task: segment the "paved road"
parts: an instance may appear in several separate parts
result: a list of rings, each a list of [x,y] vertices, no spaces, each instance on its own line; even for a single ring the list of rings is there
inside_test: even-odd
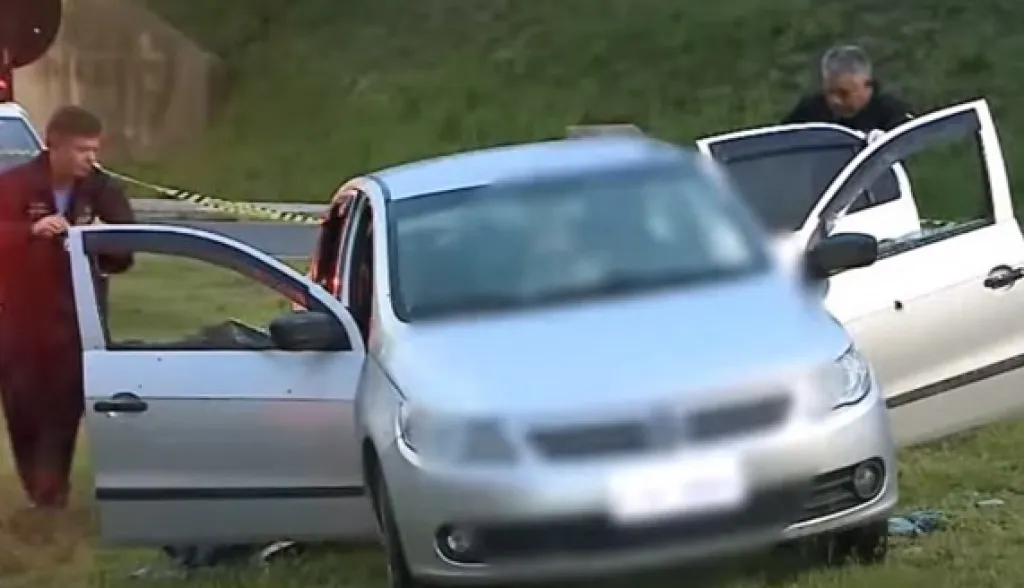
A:
[[[306,257],[311,253],[316,236],[316,227],[308,225],[261,222],[215,222],[194,221],[174,223],[220,233],[248,244],[278,257]]]

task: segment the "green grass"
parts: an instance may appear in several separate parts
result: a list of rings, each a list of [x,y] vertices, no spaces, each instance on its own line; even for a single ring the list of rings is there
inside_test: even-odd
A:
[[[995,425],[952,440],[904,452],[901,465],[902,508],[929,507],[945,510],[952,526],[932,536],[896,542],[888,564],[875,568],[852,567],[833,571],[816,570],[788,557],[756,557],[709,567],[701,572],[722,581],[722,588],[788,587],[797,588],[900,588],[926,585],[953,588],[1007,588],[1024,576],[1024,560],[1017,555],[1024,544],[1024,469],[1018,456],[1024,443],[1024,422]],[[54,518],[28,517],[18,511],[23,501],[10,460],[5,436],[0,436],[0,586],[7,588],[128,588],[141,585],[127,577],[138,567],[162,561],[153,551],[103,549],[96,542],[86,441],[76,466],[75,503],[70,511]],[[281,301],[274,295],[229,274],[141,255],[135,268],[127,275],[115,277],[112,286],[111,321],[115,336],[166,337],[185,334],[201,326],[232,317],[261,325],[282,310]],[[321,588],[336,587],[369,588],[385,586],[380,553],[368,548],[334,551],[272,566],[270,570],[240,569],[208,572],[187,584],[190,588]],[[670,570],[617,581],[600,582],[602,586],[638,585],[669,588],[694,579],[692,571]],[[1001,498],[1002,506],[976,507],[978,498]],[[141,584],[160,588],[182,585],[180,581],[151,581]]]
[[[159,165],[136,169],[151,177],[230,198],[322,202],[344,178],[403,161],[480,146],[561,136],[566,125],[589,121],[633,121],[659,137],[686,143],[701,135],[777,121],[801,91],[814,87],[818,55],[834,42],[862,42],[874,55],[881,76],[922,111],[981,95],[992,101],[1012,166],[1024,156],[1019,138],[1024,132],[1024,61],[1017,58],[1024,50],[1024,5],[1014,0],[990,0],[974,5],[957,0],[848,0],[840,3],[805,0],[686,2],[670,0],[603,0],[511,1],[296,0],[287,4],[265,0],[147,0],[175,24],[224,58],[233,88],[211,131],[194,147]],[[953,215],[946,203],[963,181],[942,166],[930,166],[943,193],[921,195],[933,217]]]

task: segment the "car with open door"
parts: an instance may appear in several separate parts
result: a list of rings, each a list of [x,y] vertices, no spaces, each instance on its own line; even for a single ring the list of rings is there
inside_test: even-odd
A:
[[[335,201],[320,231],[311,278],[329,289],[350,310],[374,362],[355,404],[367,486],[378,518],[394,586],[554,579],[624,571],[716,555],[792,539],[824,536],[834,555],[876,560],[885,553],[885,519],[895,505],[897,491],[888,414],[867,362],[848,344],[845,332],[771,255],[764,231],[702,158],[688,150],[638,136],[605,136],[488,149],[412,163],[361,177],[353,197]],[[867,234],[835,234],[815,245],[805,258],[808,271],[823,276],[873,262],[878,242]],[[681,491],[691,484],[707,484],[708,493]]]
[[[792,185],[802,212],[789,218],[805,217],[777,243],[791,254],[805,250],[829,235],[855,226],[882,239],[879,258],[874,264],[815,281],[830,312],[844,324],[873,365],[893,411],[894,432],[902,444],[926,441],[1019,413],[1024,406],[1024,394],[1019,393],[1024,376],[1024,316],[1024,240],[1013,206],[1008,178],[994,120],[986,101],[978,100],[945,108],[913,119],[860,148],[844,166],[824,165],[828,178],[816,198],[806,198],[809,190],[801,178],[815,163],[797,158],[791,168],[780,154],[791,143],[796,150],[808,147],[817,133],[830,134],[829,142],[844,133],[815,125],[752,133],[749,146],[741,135],[721,141],[719,153],[713,140],[704,146],[730,170],[729,159],[748,152],[765,160],[740,165],[762,166],[778,176],[797,178]],[[950,187],[961,200],[977,194],[976,215],[936,227],[912,219],[910,213],[893,212],[896,223],[871,225],[868,210],[856,211],[869,192],[892,176],[902,184],[901,169],[916,157],[952,146],[967,147],[977,171],[968,175],[975,179]],[[749,180],[741,190],[748,199],[780,202],[785,210],[785,181],[765,183],[765,193]],[[898,200],[875,207],[879,212],[911,195],[900,191]]]

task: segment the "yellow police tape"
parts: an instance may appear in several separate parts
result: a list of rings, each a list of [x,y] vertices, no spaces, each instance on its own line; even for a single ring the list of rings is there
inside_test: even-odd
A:
[[[319,224],[321,219],[317,216],[301,213],[281,211],[256,204],[235,202],[202,194],[196,192],[159,185],[148,182],[98,166],[105,173],[127,184],[145,189],[160,198],[190,203],[202,208],[216,211],[231,216],[242,218],[250,218],[280,222],[302,224]],[[2,149],[0,153],[0,157],[35,157],[38,151],[12,150]]]

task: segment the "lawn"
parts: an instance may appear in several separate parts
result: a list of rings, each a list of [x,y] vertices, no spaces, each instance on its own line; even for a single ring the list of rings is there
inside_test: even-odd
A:
[[[903,509],[925,507],[942,509],[950,518],[950,526],[936,535],[897,542],[888,565],[872,569],[812,570],[782,555],[747,559],[739,565],[715,565],[705,573],[721,580],[723,588],[752,588],[766,585],[799,588],[879,588],[920,586],[968,588],[1006,588],[1024,577],[1024,560],[1017,555],[1024,542],[1024,469],[1018,456],[1024,443],[1024,423],[998,424],[950,441],[906,451],[902,457]],[[22,500],[4,439],[0,441],[0,585],[5,588],[84,587],[124,588],[141,585],[127,576],[141,566],[162,560],[154,552],[101,549],[94,540],[95,526],[89,498],[91,490],[86,442],[77,464],[75,501],[72,510],[50,522],[17,514]],[[167,336],[231,316],[260,324],[281,310],[281,303],[263,290],[233,276],[197,267],[143,257],[131,274],[117,278],[112,288],[112,330],[142,336]],[[141,584],[155,587],[185,585],[195,588],[273,587],[282,588],[371,587],[385,585],[380,555],[373,550],[339,551],[278,564],[268,570],[246,569],[204,573],[191,582],[150,580]],[[679,586],[680,570],[629,579],[630,584],[650,586]],[[999,506],[975,506],[979,499],[1001,498]],[[608,582],[601,585],[625,586],[627,581]]]

